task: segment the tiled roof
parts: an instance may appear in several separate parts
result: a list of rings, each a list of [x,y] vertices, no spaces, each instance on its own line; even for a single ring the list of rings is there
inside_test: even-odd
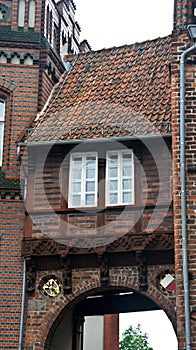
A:
[[[48,105],[34,124],[33,132],[29,134],[28,141],[48,141],[105,137],[112,137],[164,133],[169,131],[171,113],[170,96],[170,58],[171,36],[166,37],[131,45],[82,53],[77,56],[66,56],[66,60],[71,64],[69,70],[65,72],[60,81],[55,87]]]

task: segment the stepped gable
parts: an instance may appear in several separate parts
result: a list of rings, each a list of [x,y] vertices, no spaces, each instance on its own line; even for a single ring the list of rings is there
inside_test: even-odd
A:
[[[28,142],[50,141],[107,137],[115,137],[135,135],[168,133],[170,129],[171,108],[170,63],[171,36],[135,44],[84,53],[78,55],[65,57],[66,65],[69,69],[65,72],[60,81],[55,87],[51,98],[44,111],[35,122],[32,130],[28,135]]]

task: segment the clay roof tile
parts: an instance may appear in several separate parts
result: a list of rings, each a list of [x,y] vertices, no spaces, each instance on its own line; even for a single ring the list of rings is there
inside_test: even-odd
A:
[[[80,54],[69,58],[71,63],[70,70],[64,73],[60,81],[55,87],[51,100],[45,111],[33,125],[33,130],[28,137],[27,141],[37,142],[37,141],[85,138],[91,138],[130,135],[136,133],[158,133],[162,132],[158,124],[170,121],[170,93],[170,79],[168,66],[170,59],[171,36],[129,45]]]

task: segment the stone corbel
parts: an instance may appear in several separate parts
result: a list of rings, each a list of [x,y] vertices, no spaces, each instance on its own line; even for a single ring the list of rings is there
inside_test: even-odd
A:
[[[103,254],[99,254],[99,259],[100,275],[100,282],[101,286],[107,285],[109,281],[109,266],[108,259],[107,255]]]
[[[144,252],[140,251],[136,251],[136,260],[138,267],[138,280],[139,290],[142,291],[146,291],[148,288],[148,277],[147,266]]]
[[[63,286],[64,294],[70,294],[72,291],[72,271],[71,267],[70,258],[67,256],[61,256],[61,263],[63,271],[62,276],[63,282]]]
[[[35,292],[36,274],[36,269],[35,260],[31,258],[27,258],[26,261],[26,291],[31,294],[33,294]]]

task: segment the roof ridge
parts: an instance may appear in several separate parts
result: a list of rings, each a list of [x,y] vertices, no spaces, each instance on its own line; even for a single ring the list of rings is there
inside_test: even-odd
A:
[[[114,49],[121,49],[127,47],[131,48],[137,45],[137,46],[146,44],[147,42],[151,43],[153,42],[162,40],[172,38],[172,33],[167,35],[166,35],[162,37],[158,37],[153,39],[147,39],[143,41],[139,42],[137,42],[137,41],[131,44],[125,44],[118,46],[113,46],[106,48],[104,48],[96,50],[92,50],[85,52],[79,52],[77,55],[80,57],[85,56],[91,55],[93,53],[98,53],[102,51],[110,51]],[[64,58],[69,58],[73,59],[76,55],[77,54],[69,55],[65,55]],[[65,62],[65,59],[64,60]]]

